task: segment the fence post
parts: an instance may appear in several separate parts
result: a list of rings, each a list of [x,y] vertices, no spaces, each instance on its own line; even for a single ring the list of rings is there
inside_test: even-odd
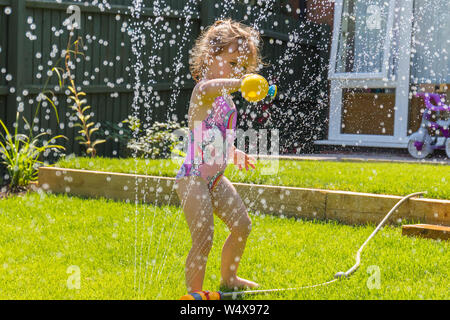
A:
[[[317,140],[321,140],[327,138],[327,132],[326,128],[328,127],[329,120],[328,118],[330,101],[329,100],[330,91],[329,86],[328,73],[330,57],[331,37],[331,27],[325,24],[320,25],[321,32],[321,36],[320,40],[319,53],[321,69],[319,72],[321,78],[320,87],[320,91],[325,92],[325,95],[322,99],[322,106],[325,106],[325,108],[321,110],[320,123],[322,123],[322,129],[318,135],[317,133]]]
[[[24,60],[25,22],[25,14],[26,0],[15,0],[10,2],[12,11],[9,21],[8,30],[8,44],[7,49],[8,69],[8,73],[12,75],[12,79],[8,84],[8,93],[6,101],[6,126],[14,131],[13,124],[16,118],[17,106],[17,98],[22,96],[22,93],[24,85],[24,69],[25,65]],[[17,132],[21,132],[20,127],[19,127]],[[30,52],[25,53],[30,55]]]

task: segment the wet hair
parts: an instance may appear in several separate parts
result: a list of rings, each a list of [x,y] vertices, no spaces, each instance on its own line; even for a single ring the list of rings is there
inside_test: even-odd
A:
[[[249,58],[248,65],[245,72],[250,73],[257,71],[262,61],[259,46],[261,42],[261,37],[258,31],[251,27],[229,19],[217,21],[202,32],[195,42],[191,52],[189,61],[191,74],[195,81],[199,81],[203,76],[207,63],[212,62],[212,58],[220,54],[233,43],[237,44],[238,50],[243,52]]]

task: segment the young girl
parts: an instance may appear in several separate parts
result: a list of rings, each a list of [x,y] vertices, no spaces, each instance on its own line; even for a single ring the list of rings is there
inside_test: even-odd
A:
[[[237,110],[229,94],[239,90],[244,74],[256,71],[261,61],[258,45],[261,36],[253,29],[229,19],[216,22],[202,33],[193,47],[190,59],[191,74],[197,83],[193,91],[188,112],[189,140],[187,155],[176,176],[176,189],[191,233],[192,247],[186,259],[185,275],[188,292],[201,291],[206,269],[207,258],[213,243],[214,224],[213,212],[229,227],[230,234],[223,246],[221,260],[221,285],[233,289],[248,287],[252,288],[257,287],[257,283],[237,277],[237,272],[240,260],[245,248],[246,241],[251,229],[251,221],[243,201],[230,181],[223,175],[228,162],[233,162],[241,171],[245,165],[246,171],[250,167],[255,168],[256,159],[235,148],[233,143],[235,136]],[[225,142],[226,147],[221,150],[215,149],[218,140]],[[208,155],[214,156],[213,162]],[[221,136],[217,140],[217,131]]]

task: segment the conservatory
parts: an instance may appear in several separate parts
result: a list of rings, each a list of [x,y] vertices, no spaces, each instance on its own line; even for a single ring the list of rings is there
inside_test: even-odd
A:
[[[329,78],[331,82],[328,139],[315,142],[328,145],[406,148],[409,135],[419,128],[424,101],[414,95],[418,92],[428,92],[447,93],[447,105],[450,92],[450,6],[448,0],[335,0],[333,37],[329,69]]]

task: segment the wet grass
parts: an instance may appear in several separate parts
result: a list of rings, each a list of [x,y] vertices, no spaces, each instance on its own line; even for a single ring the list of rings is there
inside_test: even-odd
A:
[[[64,195],[31,193],[21,197],[13,197],[0,201],[0,299],[177,299],[185,293],[184,276],[184,261],[190,247],[190,236],[181,208],[165,206],[160,207],[101,199],[86,199]],[[329,281],[337,271],[345,271],[353,265],[355,253],[376,226],[370,225],[356,227],[321,221],[308,221],[252,214],[253,228],[239,270],[240,276],[260,283],[262,289],[297,287]],[[448,241],[403,237],[399,227],[386,227],[375,236],[363,251],[361,266],[352,277],[323,287],[250,297],[246,299],[450,299],[450,257]],[[227,227],[215,217],[214,245],[208,261],[204,290],[219,290],[221,247],[228,234]],[[76,283],[69,281],[76,276],[70,266],[79,267],[80,289],[69,289]]]
[[[377,194],[404,195],[415,192],[428,191],[426,198],[445,199],[450,199],[450,166],[442,165],[407,163],[357,162],[341,162],[329,161],[259,160],[255,170],[245,171],[239,171],[233,164],[227,167],[225,174],[231,181],[238,182],[311,188],[373,193]],[[94,159],[77,157],[58,161],[55,165],[59,167],[115,172],[174,177],[179,169],[181,161],[163,160],[136,160],[132,158],[123,159],[99,158]]]

